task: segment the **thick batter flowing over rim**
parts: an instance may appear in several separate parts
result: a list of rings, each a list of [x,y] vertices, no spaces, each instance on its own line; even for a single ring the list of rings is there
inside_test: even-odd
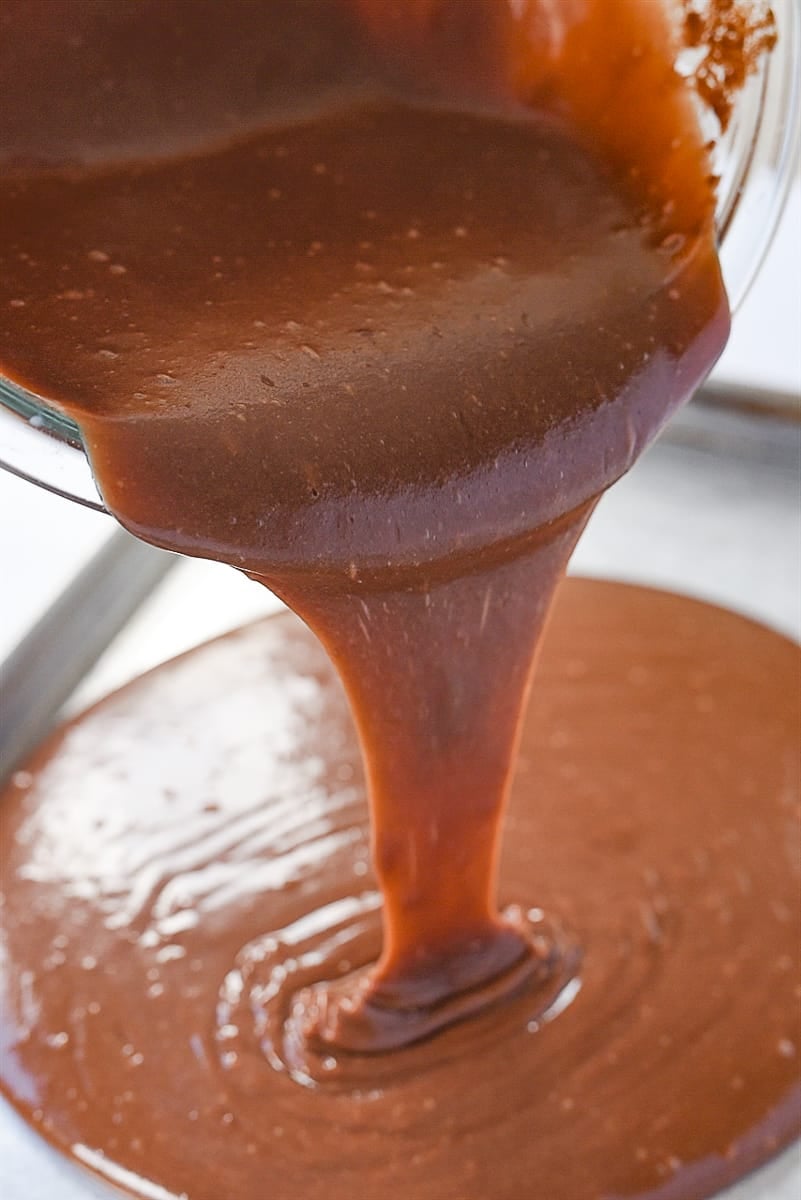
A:
[[[89,716],[16,782],[4,810],[5,1087],[30,1119],[83,1163],[143,1194],[234,1200],[364,1194],[376,1200],[572,1200],[619,1196],[700,1197],[768,1155],[797,1127],[797,1061],[792,1029],[791,733],[793,647],[721,614],[597,585],[567,589],[526,725],[527,689],[555,590],[593,506],[707,373],[725,341],[729,320],[714,244],[714,185],[688,82],[673,69],[681,32],[661,4],[619,0],[612,25],[605,0],[555,6],[530,0],[275,0],[265,3],[4,0],[0,71],[23,67],[30,85],[0,115],[0,369],[77,421],[106,506],[142,538],[237,565],[283,597],[320,641],[289,617],[202,651],[142,681]],[[371,851],[357,744],[332,672],[344,683],[365,768]]]

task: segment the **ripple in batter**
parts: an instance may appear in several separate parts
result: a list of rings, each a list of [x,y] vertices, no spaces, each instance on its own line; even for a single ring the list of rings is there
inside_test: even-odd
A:
[[[592,1200],[623,1197],[699,1200],[739,1177],[791,1139],[801,1126],[801,1047],[799,1036],[799,649],[782,638],[727,612],[671,596],[613,584],[569,580],[560,593],[538,670],[506,826],[500,904],[517,905],[548,945],[580,946],[571,979],[520,991],[511,1001],[401,1053],[330,1066],[341,1086],[300,1086],[265,1043],[271,995],[292,993],[292,979],[348,973],[378,952],[377,897],[369,863],[364,785],[357,747],[338,683],[310,634],[291,615],[274,618],[212,643],[135,682],[60,732],[13,781],[0,801],[0,1082],[17,1109],[55,1144],[99,1173],[146,1195],[188,1196],[189,1200],[342,1200],[355,1194],[389,1200]]]

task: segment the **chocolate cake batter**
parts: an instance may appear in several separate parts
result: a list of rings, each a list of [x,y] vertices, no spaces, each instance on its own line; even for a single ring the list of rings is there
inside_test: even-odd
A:
[[[708,1196],[775,1151],[796,1129],[799,1099],[798,958],[799,649],[742,618],[676,597],[607,583],[567,580],[555,605],[525,723],[503,838],[500,907],[564,954],[564,973],[412,1048],[322,1064],[329,1082],[307,1088],[268,1064],[282,1058],[281,1029],[299,989],[322,976],[341,978],[374,958],[381,943],[377,881],[370,865],[365,785],[357,743],[338,680],[314,638],[288,614],[211,644],[138,681],[57,735],[4,794],[0,812],[3,905],[2,1042],[4,1086],[36,1128],[96,1171],[152,1197],[140,1178],[193,1200],[340,1200],[355,1195],[384,1200],[568,1200]]]
[[[577,1200],[599,1195],[704,1196],[787,1141],[799,1123],[792,992],[766,975],[792,950],[788,809],[798,800],[771,780],[791,747],[787,696],[772,693],[777,673],[798,670],[792,647],[734,623],[749,655],[744,697],[768,681],[756,758],[728,761],[730,712],[714,734],[688,705],[687,664],[700,652],[701,712],[718,711],[731,688],[706,617],[673,601],[622,599],[595,631],[601,659],[636,627],[644,679],[682,647],[684,667],[659,677],[660,705],[643,746],[612,749],[635,703],[592,659],[599,758],[585,746],[564,775],[585,772],[578,804],[535,754],[526,780],[528,738],[557,736],[547,722],[526,733],[499,910],[496,879],[503,812],[531,669],[555,586],[594,503],[700,381],[725,341],[728,317],[713,244],[713,184],[687,87],[672,70],[676,34],[659,5],[621,2],[614,27],[601,1],[566,6],[557,22],[546,5],[358,0],[224,4],[179,0],[30,4],[4,0],[0,79],[23,69],[31,84],[0,115],[0,366],[78,421],[105,503],[130,529],[161,545],[234,563],[278,592],[318,635],[346,687],[366,762],[375,882],[366,877],[364,802],[350,728],[319,650],[287,620],[243,637],[228,687],[206,650],[108,702],[18,780],[4,809],[7,891],[0,928],[6,963],[3,1085],[15,1103],[80,1160],[139,1193],[239,1199],[298,1195]],[[738,858],[743,897],[736,904],[711,848],[733,802],[751,819],[780,813]],[[697,847],[710,873],[682,939],[670,921]],[[562,661],[582,665],[590,653],[579,604],[562,634]],[[731,1055],[744,1030],[772,1047],[754,1083],[751,1054]],[[645,1068],[650,1034],[671,1054],[664,1078]],[[778,935],[747,933],[770,892]],[[700,1090],[719,1100],[738,1078],[744,1095],[709,1112]],[[771,856],[771,887],[750,895],[762,856]],[[565,730],[580,727],[584,691],[578,685]],[[754,737],[750,708],[735,727],[742,743]],[[600,587],[583,600],[601,611],[612,594]],[[114,715],[132,703],[135,737]],[[156,753],[155,740],[171,736],[175,757]],[[266,742],[253,758],[253,722]]]

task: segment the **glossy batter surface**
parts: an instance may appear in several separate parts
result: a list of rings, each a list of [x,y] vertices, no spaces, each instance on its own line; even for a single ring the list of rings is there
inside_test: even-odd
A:
[[[150,541],[236,564],[279,594],[319,636],[345,684],[362,744],[370,792],[373,862],[384,900],[381,954],[371,973],[303,996],[283,1048],[299,1073],[316,1077],[337,1047],[385,1052],[415,1042],[543,974],[556,981],[567,965],[555,944],[540,951],[523,923],[498,916],[496,886],[501,823],[531,666],[557,580],[599,494],[622,474],[704,375],[725,341],[729,318],[713,244],[714,188],[686,83],[671,69],[675,40],[663,9],[626,0],[611,28],[598,1],[576,7],[559,33],[538,4],[354,3],[231,5],[170,0],[166,5],[79,5],[81,84],[64,49],[60,4],[40,29],[25,6],[9,5],[11,44],[27,26],[40,69],[67,75],[73,113],[69,130],[30,93],[7,121],[14,148],[0,180],[0,360],[3,370],[75,418],[107,506],[129,528]],[[227,135],[210,114],[206,86],[230,115]],[[209,71],[186,72],[201,45],[210,51]],[[166,118],[156,123],[144,96],[159,98]]]
[[[543,526],[588,503],[620,475],[704,376],[726,341],[728,315],[715,254],[711,170],[686,83],[672,70],[677,41],[661,5],[619,0],[612,24],[604,0],[569,4],[552,29],[548,4],[495,0],[265,0],[150,0],[52,1],[44,7],[4,0],[0,6],[0,80],[13,80],[23,64],[31,82],[0,115],[0,370],[71,416],[79,425],[104,502],[133,533],[171,548],[230,562],[292,591],[357,591],[378,576],[415,587],[514,555]],[[66,94],[63,109],[47,98],[58,87]]]
[[[191,1200],[344,1200],[355,1193],[387,1200],[594,1200],[601,1197],[705,1198],[770,1155],[793,1134],[801,1102],[799,915],[799,647],[739,617],[678,597],[607,583],[568,580],[559,592],[525,725],[503,842],[500,902],[521,905],[534,932],[558,938],[572,966],[557,988],[530,986],[500,1007],[394,1056],[339,1056],[324,1082],[304,1088],[269,1061],[274,1034],[299,987],[358,967],[377,953],[379,898],[368,860],[368,821],[358,748],[339,683],[311,635],[290,615],[274,618],[204,647],[132,684],[59,734],[1,796],[0,976],[2,1088],[47,1137],[101,1174],[149,1196],[144,1180]]]
[[[703,378],[725,342],[729,317],[714,248],[714,182],[688,85],[672,68],[682,35],[661,4],[602,0],[408,0],[114,0],[0,1],[0,80],[27,79],[0,113],[0,369],[77,421],[107,507],[147,540],[235,564],[280,594],[318,636],[327,654],[289,617],[212,646],[142,681],[77,723],[13,787],[3,807],[4,1087],[33,1122],[74,1157],[143,1195],[185,1194],[196,1200],[293,1200],[364,1195],[373,1200],[587,1200],[598,1195],[696,1199],[758,1162],[797,1130],[797,1055],[793,1036],[792,784],[792,646],[723,615],[598,585],[568,586],[527,724],[521,725],[533,664],[557,583],[594,504]],[[515,790],[502,844],[503,819],[521,730]],[[365,768],[342,699],[334,668],[347,692]]]

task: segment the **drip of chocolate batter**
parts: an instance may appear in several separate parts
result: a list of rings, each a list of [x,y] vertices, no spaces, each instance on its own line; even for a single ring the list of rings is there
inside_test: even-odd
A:
[[[106,504],[132,531],[166,546],[225,559],[269,583],[321,636],[347,684],[369,765],[377,868],[386,901],[382,960],[369,978],[310,1000],[302,1023],[308,1043],[375,1052],[425,1035],[499,990],[543,969],[523,931],[498,918],[495,899],[496,842],[516,733],[536,643],[557,581],[596,496],[619,475],[704,374],[726,338],[726,308],[714,255],[707,167],[685,86],[670,70],[668,23],[636,3],[618,31],[603,31],[599,4],[574,23],[555,67],[553,42],[534,19],[512,21],[503,5],[422,5],[401,18],[394,7],[332,3],[305,30],[301,56],[295,5],[276,4],[262,30],[264,58],[234,95],[242,137],[209,143],[208,117],[167,150],[147,108],[138,123],[131,98],[143,92],[117,70],[109,114],[95,127],[96,101],[71,114],[72,165],[31,166],[54,153],[51,122],[31,106],[0,192],[0,225],[11,232],[2,264],[5,370],[78,420]],[[148,66],[150,84],[183,114],[185,76],[165,78],[165,52]],[[119,42],[144,33],[141,11],[116,8]],[[602,156],[585,144],[590,106],[609,109],[597,130]],[[638,121],[621,119],[632,88],[646,97]],[[142,156],[133,164],[117,144],[123,128]],[[603,63],[587,81],[583,65],[590,45]],[[100,47],[111,61],[120,50],[104,28]],[[254,35],[252,5],[234,43]],[[649,174],[621,177],[622,162]],[[265,100],[253,81],[270,78]]]
[[[568,930],[536,928],[527,906],[499,911],[496,891],[500,827],[531,669],[556,584],[593,505],[703,377],[723,345],[729,322],[714,249],[712,181],[688,89],[673,71],[674,30],[661,6],[621,0],[612,26],[602,0],[551,5],[351,0],[222,5],[207,0],[34,6],[5,0],[0,74],[25,66],[33,86],[0,115],[4,165],[0,186],[0,361],[3,371],[77,420],[106,505],[129,529],[162,546],[232,562],[279,593],[320,637],[345,683],[365,756],[376,876],[383,898],[383,938],[346,971],[322,948],[309,975],[283,960],[282,1017],[275,1029],[270,980],[252,993],[263,1071],[318,1086],[381,1077],[390,1055],[440,1054],[432,1034],[490,1008],[499,1027],[522,996],[534,1025],[557,1012],[580,984],[582,943]],[[517,1195],[500,1177],[476,1193],[496,1200]],[[353,1121],[368,1119],[353,1095]],[[186,1194],[206,1196],[196,1179]]]

